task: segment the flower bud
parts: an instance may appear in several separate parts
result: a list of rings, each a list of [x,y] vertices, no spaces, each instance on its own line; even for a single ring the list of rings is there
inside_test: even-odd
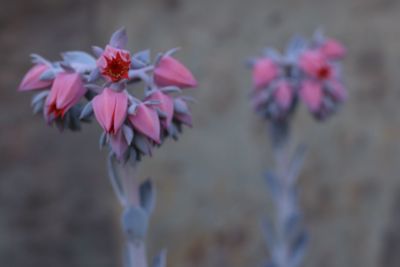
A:
[[[260,89],[266,86],[273,80],[278,76],[278,72],[279,68],[278,67],[271,59],[267,58],[263,58],[256,61],[253,67],[252,77],[253,83],[254,88],[259,89]]]
[[[37,64],[31,68],[25,75],[22,81],[19,86],[18,90],[21,91],[27,91],[34,90],[43,89],[50,86],[52,84],[52,80],[40,80],[41,75],[50,68],[47,65],[43,64]]]
[[[170,56],[163,56],[160,60],[156,66],[154,70],[154,79],[157,86],[161,87],[172,86],[176,86],[182,88],[192,88],[197,87],[197,82],[193,75],[182,63]]]
[[[45,115],[49,121],[59,117],[63,118],[66,112],[73,106],[78,103],[87,91],[82,80],[81,76],[77,73],[59,73],[55,78],[49,94],[46,100]]]
[[[95,116],[97,120],[101,126],[107,133],[115,135],[119,130],[124,122],[127,115],[128,102],[128,98],[125,92],[117,92],[109,88],[105,88],[102,93],[93,98],[92,102],[93,104],[93,109]]]
[[[127,116],[131,123],[136,130],[156,142],[160,144],[160,123],[159,118],[157,112],[153,109],[147,106],[143,103],[141,103],[136,107],[135,114]]]

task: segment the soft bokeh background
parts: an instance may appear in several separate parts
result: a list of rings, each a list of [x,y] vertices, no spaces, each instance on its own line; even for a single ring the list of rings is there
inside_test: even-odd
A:
[[[164,247],[168,248],[168,266],[181,267],[201,266],[218,267],[260,266],[267,252],[260,234],[259,222],[265,213],[271,213],[271,204],[261,174],[272,162],[265,126],[250,110],[247,97],[250,84],[249,73],[242,65],[244,59],[259,52],[266,45],[282,47],[294,33],[309,35],[322,24],[329,34],[341,40],[348,46],[349,54],[344,66],[350,98],[339,114],[324,124],[319,124],[310,118],[304,108],[300,109],[293,127],[295,140],[308,142],[310,150],[301,179],[301,199],[312,240],[305,266],[314,267],[389,267],[400,266],[400,107],[400,2],[395,0],[246,0],[186,0],[108,1],[0,0],[0,21],[0,262],[3,267],[31,267],[54,266],[93,267],[120,266],[121,234],[119,230],[119,208],[106,176],[105,152],[99,153],[97,144],[99,129],[97,125],[86,126],[81,134],[61,133],[46,126],[42,119],[31,115],[29,94],[20,94],[15,91],[21,78],[30,65],[28,55],[32,51],[54,60],[60,51],[79,49],[89,51],[92,44],[104,45],[113,31],[124,24],[128,29],[130,47],[135,51],[147,48],[160,52],[179,45],[184,48],[178,55],[192,70],[200,82],[200,88],[192,92],[199,102],[194,108],[195,129],[186,131],[178,143],[170,141],[142,164],[141,177],[154,176],[158,189],[158,202],[148,242],[151,256]]]

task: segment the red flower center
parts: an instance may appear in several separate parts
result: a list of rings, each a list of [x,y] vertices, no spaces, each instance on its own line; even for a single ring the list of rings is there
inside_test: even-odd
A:
[[[65,109],[58,109],[55,102],[51,104],[50,105],[48,108],[48,112],[47,110],[48,115],[53,114],[55,119],[59,117],[63,118],[65,114]]]
[[[330,67],[326,65],[318,69],[317,76],[319,79],[324,80],[330,78],[332,72]]]
[[[121,80],[121,79],[128,78],[128,74],[130,67],[131,62],[128,60],[126,61],[122,58],[120,53],[116,53],[116,56],[112,58],[105,57],[106,63],[106,67],[102,70],[102,74],[110,78],[112,82],[117,82]]]

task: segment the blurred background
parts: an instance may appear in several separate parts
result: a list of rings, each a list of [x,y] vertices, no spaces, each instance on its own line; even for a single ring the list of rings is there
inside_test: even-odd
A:
[[[59,133],[57,129],[46,127],[42,118],[31,115],[30,95],[16,92],[17,85],[30,66],[29,53],[35,52],[53,60],[58,58],[59,52],[69,50],[90,50],[91,45],[105,46],[112,32],[123,25],[127,27],[131,52],[151,48],[153,53],[179,46],[183,48],[177,55],[193,72],[200,82],[200,87],[192,92],[199,102],[193,108],[195,129],[187,129],[179,142],[170,141],[141,165],[140,177],[154,177],[158,191],[158,201],[148,240],[149,253],[153,256],[163,247],[168,247],[168,266],[179,267],[205,266],[218,267],[260,266],[268,254],[258,224],[265,214],[272,212],[272,204],[261,174],[273,162],[264,122],[252,113],[248,100],[251,73],[242,66],[245,58],[259,54],[264,46],[269,45],[282,48],[294,33],[310,36],[317,27],[324,26],[327,34],[344,42],[349,50],[344,68],[350,99],[338,114],[323,124],[315,122],[302,107],[297,114],[293,127],[294,141],[308,143],[309,153],[300,179],[301,201],[311,238],[310,247],[304,266],[315,267],[383,267],[400,266],[400,105],[400,2],[395,0],[246,0],[186,0],[108,1],[0,0],[0,196],[0,264],[9,267],[40,267],[44,266],[71,267],[97,267],[120,266],[122,234],[119,229],[120,209],[108,182],[105,163],[106,151],[98,152],[99,126],[86,124],[82,133]]]

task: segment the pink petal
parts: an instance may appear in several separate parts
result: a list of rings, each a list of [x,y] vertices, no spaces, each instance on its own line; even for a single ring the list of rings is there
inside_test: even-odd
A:
[[[111,59],[111,58],[115,58],[117,55],[119,53],[123,60],[128,61],[130,61],[130,55],[129,51],[122,49],[120,49],[107,45],[103,53],[99,58],[97,62],[97,66],[101,68],[106,66],[106,62],[105,57]]]
[[[105,98],[106,90],[108,90],[109,89],[104,89],[102,93],[94,97],[92,101],[92,105],[94,113],[96,119],[100,125],[104,130],[104,131],[109,132],[111,128],[112,119],[112,115],[107,114],[113,112],[112,110],[115,104],[114,102],[108,101],[106,103],[106,96]],[[110,112],[107,112],[107,110],[111,110]]]
[[[56,98],[56,105],[58,109],[65,109],[67,110],[78,102],[83,96],[87,91],[84,85],[80,75],[77,73],[61,73],[56,76],[51,91],[53,91],[57,94]]]
[[[278,73],[278,69],[275,63],[271,60],[267,58],[263,59],[261,59],[256,62],[254,66],[252,76],[254,86],[257,90],[264,87],[274,79],[277,77]]]
[[[168,95],[165,94],[158,90],[153,93],[146,99],[151,100],[155,100],[159,102],[160,103],[154,107],[160,109],[166,115],[166,119],[163,119],[162,122],[164,127],[168,128],[171,124],[173,116],[174,108],[174,103],[173,98]]]
[[[322,103],[322,98],[323,98],[321,85],[318,83],[311,81],[304,81],[302,84],[300,91],[300,96],[301,98],[308,107],[310,111],[314,112],[318,110],[320,107]]]
[[[314,76],[318,76],[318,72],[322,67],[327,65],[326,59],[324,55],[321,52],[312,50],[314,51],[307,51],[305,52],[300,56],[299,63],[300,68],[308,74]]]
[[[126,152],[129,146],[128,145],[124,136],[121,129],[115,135],[111,135],[110,138],[110,143],[112,151],[114,152],[118,160],[122,160],[125,152]]]
[[[323,54],[327,57],[331,59],[339,59],[345,56],[346,52],[346,49],[341,43],[334,39],[327,39],[320,48]]]
[[[289,84],[285,81],[282,81],[278,83],[275,93],[275,98],[279,106],[284,109],[288,109],[289,108],[293,98],[293,93],[291,88]]]
[[[114,116],[113,121],[114,119],[114,131],[117,131],[121,127],[125,120],[127,115],[128,103],[128,96],[123,92],[115,92],[115,99],[116,97]]]
[[[33,66],[25,75],[22,81],[19,86],[18,90],[21,91],[27,91],[34,90],[43,89],[50,86],[53,82],[49,80],[43,81],[39,79],[42,74],[47,70],[50,68],[47,65],[43,64],[36,64],[38,65]]]
[[[130,115],[128,118],[136,130],[160,144],[160,123],[158,115],[156,111],[148,107],[145,104],[141,103],[137,106],[135,115]]]
[[[122,125],[126,117],[127,111],[128,100],[127,95],[123,92],[116,92],[109,88],[105,88],[101,94],[94,97],[92,101],[94,113],[97,120],[104,130],[109,133],[116,133]]]
[[[183,88],[192,88],[197,87],[197,82],[193,75],[182,63],[175,59],[170,56],[163,56],[157,65],[154,71],[154,76],[155,82],[158,86],[162,87],[171,86],[175,86]]]

